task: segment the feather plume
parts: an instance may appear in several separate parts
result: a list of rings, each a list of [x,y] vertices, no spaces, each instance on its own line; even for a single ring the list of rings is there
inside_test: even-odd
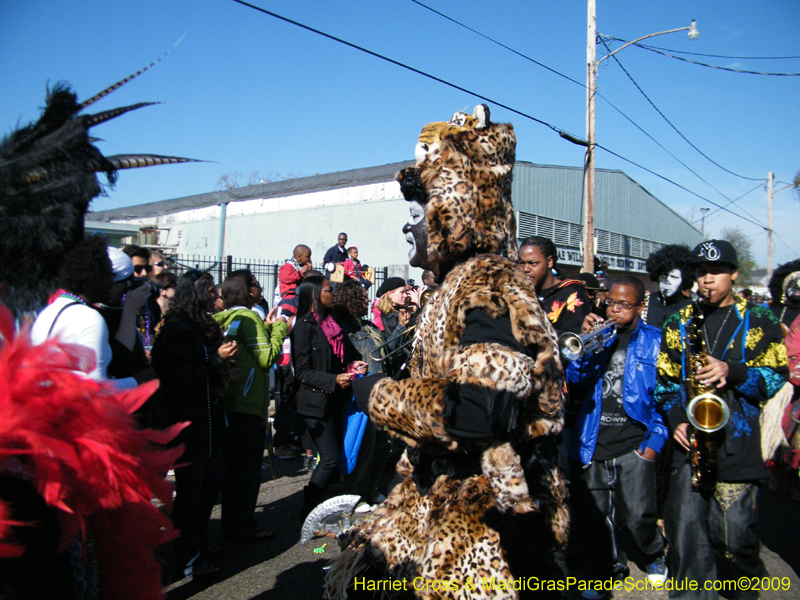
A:
[[[115,185],[116,170],[195,161],[188,159],[150,155],[122,155],[110,161],[94,146],[88,132],[90,128],[126,113],[156,103],[146,102],[89,115],[77,115],[80,111],[127,83],[157,63],[162,58],[79,105],[75,94],[66,83],[59,83],[47,92],[46,105],[38,121],[16,130],[0,142],[0,298],[17,316],[40,309],[57,286],[57,277],[62,258],[84,235],[84,216],[92,199],[104,192],[95,173],[104,173],[109,186]]]
[[[121,394],[108,384],[95,382],[82,374],[92,369],[94,360],[77,346],[50,341],[40,346],[31,346],[25,332],[13,341],[10,311],[0,308],[0,328],[6,341],[0,341],[0,478],[23,476],[31,482],[48,507],[58,509],[60,529],[58,552],[64,552],[72,539],[90,532],[96,543],[101,576],[101,596],[117,598],[161,598],[159,567],[152,554],[152,548],[176,536],[169,519],[151,502],[156,497],[169,509],[172,499],[172,487],[164,477],[183,451],[183,446],[162,450],[188,423],[182,423],[162,432],[136,428],[132,414],[158,387],[157,380]],[[26,550],[15,542],[14,530],[20,526],[35,527],[37,523],[20,523],[4,498],[0,498],[0,557],[18,555]]]

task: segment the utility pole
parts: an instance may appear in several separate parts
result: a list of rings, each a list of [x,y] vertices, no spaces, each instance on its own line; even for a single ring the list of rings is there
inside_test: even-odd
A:
[[[595,143],[595,110],[596,78],[597,67],[596,58],[596,5],[595,0],[588,0],[587,31],[587,116],[586,120],[587,134],[587,147],[585,156],[584,177],[583,262],[583,271],[589,273],[594,273],[594,219],[595,173],[594,155]]]
[[[768,172],[767,177],[767,199],[768,221],[768,249],[767,272],[767,281],[771,281],[773,270],[773,232],[772,221],[773,189],[773,172]]]
[[[587,0],[587,122],[586,151],[584,169],[583,261],[583,268],[585,272],[594,273],[594,263],[595,171],[594,154],[595,150],[596,78],[598,66],[602,61],[609,58],[621,50],[642,40],[656,36],[682,31],[688,31],[688,38],[694,40],[701,34],[693,19],[690,26],[653,33],[638,38],[621,46],[600,59],[596,61],[596,44],[597,40],[596,21],[596,0]]]
[[[700,209],[701,213],[701,233],[705,240],[704,223],[706,213],[711,209],[707,207]]]

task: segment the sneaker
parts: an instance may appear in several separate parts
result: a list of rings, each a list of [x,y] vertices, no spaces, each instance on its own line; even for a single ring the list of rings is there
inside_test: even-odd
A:
[[[274,455],[280,459],[284,460],[293,459],[297,457],[297,455],[291,447],[287,445],[288,446],[282,446],[274,450]]]
[[[592,589],[588,589],[581,592],[581,597],[585,600],[606,600],[607,596],[606,592],[599,592]]]
[[[317,463],[316,457],[312,455],[305,455],[304,458],[304,465],[302,470],[306,472],[313,472]]]
[[[387,497],[383,494],[379,494],[373,499],[372,503],[375,504],[380,504],[384,502],[386,498]]]
[[[664,557],[660,557],[660,558],[646,566],[647,582],[654,585],[663,585],[667,578],[667,569],[666,562]]]
[[[354,510],[354,513],[365,513],[374,511],[377,507],[366,502],[361,501]]]

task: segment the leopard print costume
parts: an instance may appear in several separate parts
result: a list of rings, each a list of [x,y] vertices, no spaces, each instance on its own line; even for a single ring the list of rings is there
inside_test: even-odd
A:
[[[562,369],[558,354],[556,336],[536,298],[535,290],[510,259],[516,258],[515,226],[510,191],[515,141],[512,126],[489,123],[488,108],[481,106],[472,117],[457,113],[450,123],[434,123],[423,129],[426,152],[418,165],[397,175],[401,181],[418,175],[427,193],[426,217],[429,233],[429,255],[452,267],[418,319],[409,380],[382,379],[374,388],[369,399],[369,415],[374,421],[410,446],[397,468],[405,478],[366,523],[350,531],[346,548],[334,562],[325,583],[328,598],[354,598],[354,577],[407,579],[409,598],[519,598],[513,583],[524,577],[557,578],[563,574],[559,561],[568,530],[565,483],[557,466],[558,454],[555,438],[563,425]],[[471,385],[494,392],[508,392],[520,400],[508,429],[486,440],[455,439],[448,431],[448,386]],[[469,312],[481,310],[493,319],[508,320],[514,338],[526,353],[492,342],[461,345]],[[479,582],[493,578],[510,584],[504,589],[488,589]]]

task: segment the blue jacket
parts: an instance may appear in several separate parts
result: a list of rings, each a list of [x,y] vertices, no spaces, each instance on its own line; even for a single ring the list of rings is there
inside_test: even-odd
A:
[[[648,446],[659,454],[668,436],[668,431],[655,407],[654,392],[656,381],[656,366],[661,343],[661,330],[645,324],[640,320],[637,328],[631,335],[627,351],[623,382],[623,406],[627,415],[646,429],[644,439],[639,449],[643,451]],[[570,392],[585,396],[574,426],[570,446],[570,457],[588,465],[592,460],[596,446],[602,409],[603,380],[610,356],[609,348],[614,341],[609,339],[604,349],[593,355],[585,356],[569,364],[566,371]]]

